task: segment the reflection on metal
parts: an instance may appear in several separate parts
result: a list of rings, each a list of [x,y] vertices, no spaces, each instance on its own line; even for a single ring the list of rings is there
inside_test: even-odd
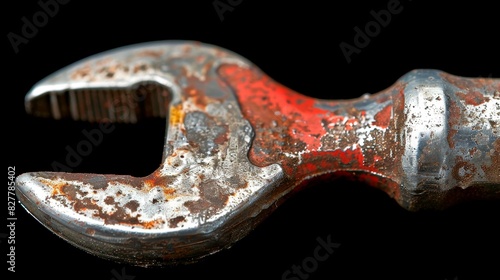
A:
[[[149,117],[163,117],[168,120],[162,165],[149,176],[139,178],[126,175],[35,172],[22,174],[17,179],[17,194],[23,206],[45,226],[72,244],[99,257],[140,266],[153,266],[179,262],[190,262],[228,247],[245,236],[291,194],[313,178],[344,176],[365,182],[384,191],[404,207],[412,211],[423,209],[441,209],[462,201],[473,199],[498,199],[500,195],[499,159],[500,79],[463,78],[435,70],[414,70],[383,91],[351,100],[318,100],[302,95],[275,82],[249,61],[227,50],[197,42],[167,41],[135,45],[96,55],[64,68],[36,84],[26,97],[26,111],[36,116],[96,122],[137,122]]]

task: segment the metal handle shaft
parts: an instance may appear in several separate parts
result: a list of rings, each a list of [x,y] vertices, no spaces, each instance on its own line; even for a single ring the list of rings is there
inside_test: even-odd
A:
[[[343,175],[366,182],[385,191],[406,209],[415,210],[426,208],[445,208],[463,200],[482,198],[498,198],[500,194],[499,132],[500,120],[500,79],[494,79],[457,77],[437,70],[416,70],[407,74],[383,91],[351,100],[318,100],[299,94],[276,83],[262,73],[226,65],[219,70],[220,75],[235,89],[245,116],[257,131],[249,157],[257,165],[264,166],[278,162],[283,166],[290,179],[292,188],[310,178],[326,174]]]

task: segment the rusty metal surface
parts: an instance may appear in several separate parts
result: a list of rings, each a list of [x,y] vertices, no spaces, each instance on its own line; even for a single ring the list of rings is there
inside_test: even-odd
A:
[[[460,200],[469,200],[479,196],[500,198],[500,174],[499,155],[500,133],[498,126],[500,119],[500,79],[487,79],[481,78],[471,79],[461,78],[442,72],[427,73],[423,72],[413,77],[407,77],[409,89],[405,96],[405,110],[406,120],[404,134],[406,144],[402,164],[404,177],[402,182],[405,187],[410,207],[419,208],[423,207],[444,208]]]
[[[162,165],[151,175],[141,178],[124,175],[76,174],[53,172],[36,172],[20,175],[17,180],[19,198],[25,208],[44,225],[72,244],[100,257],[142,266],[160,265],[175,262],[189,262],[227,247],[243,237],[288,196],[306,184],[311,179],[327,175],[344,176],[365,182],[384,191],[408,210],[444,208],[465,199],[500,199],[499,129],[500,79],[469,79],[434,70],[414,70],[383,91],[351,100],[317,100],[297,93],[275,82],[247,60],[227,50],[195,42],[177,42],[169,41],[130,46],[88,58],[51,75],[36,85],[26,97],[26,110],[35,115],[93,121],[138,121],[140,115],[167,116],[167,130]],[[142,88],[145,83],[158,91],[146,99],[133,100],[130,89]],[[158,107],[134,105],[151,97],[157,98]],[[138,112],[137,108],[156,112],[146,114]],[[125,114],[116,114],[117,110],[124,107]]]
[[[425,209],[443,209],[461,201],[483,196],[499,199],[500,171],[499,159],[500,79],[468,78],[454,76],[440,71],[427,69],[411,71],[385,90],[372,95],[367,94],[358,99],[348,100],[315,100],[299,94],[276,83],[260,71],[224,65],[219,72],[235,88],[245,117],[249,119],[256,131],[256,136],[249,156],[252,161],[261,166],[279,162],[296,186],[304,180],[327,173],[334,173],[364,181],[383,190],[405,208],[414,211]]]
[[[163,164],[150,176],[139,178],[123,175],[75,174],[41,172],[20,175],[17,180],[20,199],[35,216],[43,213],[41,218],[66,239],[78,246],[104,257],[142,265],[153,265],[169,261],[187,261],[191,258],[210,253],[230,244],[245,234],[246,228],[231,229],[259,213],[274,202],[265,197],[280,181],[283,174],[280,165],[274,164],[264,167],[258,167],[251,164],[247,156],[253,135],[251,126],[241,115],[237,101],[229,88],[220,82],[215,71],[220,64],[227,63],[245,66],[245,61],[220,50],[196,44],[171,42],[167,44],[150,44],[101,55],[70,67],[41,82],[27,95],[27,111],[38,96],[47,92],[62,94],[69,89],[92,88],[121,88],[145,81],[152,81],[166,86],[172,94],[169,107],[168,132],[166,137]]]

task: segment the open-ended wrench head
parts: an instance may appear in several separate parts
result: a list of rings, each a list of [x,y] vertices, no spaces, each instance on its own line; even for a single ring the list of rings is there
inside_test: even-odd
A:
[[[294,92],[273,81],[247,60],[236,54],[218,47],[194,42],[167,41],[129,46],[93,56],[62,69],[35,85],[26,97],[26,110],[33,115],[101,122],[134,122],[149,115],[167,118],[167,131],[161,166],[150,175],[141,178],[124,175],[81,174],[56,172],[37,172],[21,174],[17,179],[17,194],[22,205],[46,227],[70,243],[92,254],[111,260],[143,266],[152,266],[178,262],[190,262],[228,247],[245,236],[290,194],[311,178],[334,175],[351,176],[381,189],[408,210],[444,208],[462,200],[500,197],[499,154],[500,146],[499,133],[500,83],[498,79],[467,79],[432,70],[415,70],[405,75],[389,88],[376,94],[352,100],[315,100]],[[150,86],[156,91],[145,93],[139,89]]]
[[[77,90],[95,89],[101,91],[135,87],[142,83],[157,83],[169,90],[163,104],[167,110],[167,129],[162,164],[153,174],[142,178],[120,175],[78,174],[55,172],[24,173],[17,178],[19,200],[41,223],[71,243],[94,254],[110,259],[142,265],[153,265],[171,261],[188,261],[193,257],[215,252],[245,235],[255,217],[274,202],[268,194],[279,184],[283,170],[276,164],[260,168],[250,163],[247,155],[254,135],[250,124],[243,118],[236,99],[230,88],[219,79],[216,70],[220,64],[227,63],[246,66],[248,62],[236,55],[206,46],[170,42],[166,44],[150,44],[117,50],[92,57],[61,70],[33,87],[26,100],[28,113],[36,106],[43,106],[44,95],[50,93],[51,114],[61,118],[61,98],[79,98]],[[91,118],[97,121],[117,120],[130,121],[134,109],[129,106],[119,114],[114,113],[119,108],[106,108],[107,115],[97,116],[95,107],[68,112],[74,119]],[[69,100],[70,108],[81,106],[77,100]],[[114,106],[105,100],[100,106]]]

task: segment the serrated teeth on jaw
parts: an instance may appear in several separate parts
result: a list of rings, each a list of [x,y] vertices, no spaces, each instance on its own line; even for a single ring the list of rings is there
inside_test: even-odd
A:
[[[27,104],[28,112],[38,117],[50,117],[56,119],[61,119],[70,118],[77,121],[100,122],[104,121],[124,123],[136,123],[140,118],[159,117],[166,117],[168,113],[168,106],[171,99],[171,95],[168,89],[164,86],[153,82],[137,84],[129,88],[91,88],[51,91],[40,94],[27,100]]]

